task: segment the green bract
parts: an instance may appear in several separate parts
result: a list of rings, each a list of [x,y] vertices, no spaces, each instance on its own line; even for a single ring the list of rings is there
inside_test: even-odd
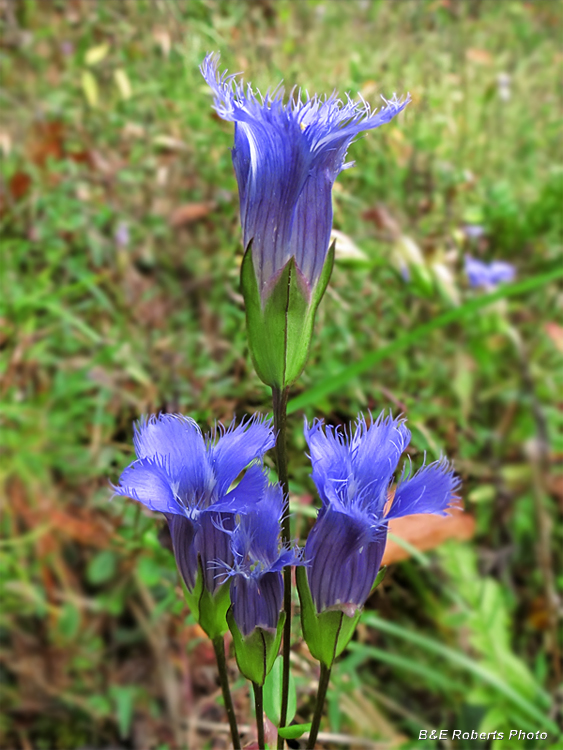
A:
[[[238,628],[231,608],[227,613],[227,620],[229,628],[232,634],[237,664],[241,673],[258,686],[263,686],[267,675],[271,670],[279,651],[285,617],[285,613],[281,612],[277,628],[275,632],[259,627],[255,628],[246,638]]]
[[[290,259],[279,273],[272,287],[262,296],[259,289],[250,244],[246,251],[241,268],[241,284],[246,306],[247,331],[250,351],[257,374],[266,385],[282,389],[292,384],[300,375],[306,363],[311,340],[316,311],[329,281],[334,261],[334,242],[330,249],[320,277],[313,289],[309,290],[307,282],[298,270],[294,258]]]
[[[213,595],[205,586],[201,559],[199,559],[195,587],[191,592],[185,589],[185,596],[191,611],[198,623],[211,640],[223,636],[228,630],[226,615],[230,605],[230,582],[228,581],[220,586]]]
[[[319,614],[316,610],[310,591],[305,568],[297,567],[296,572],[297,585],[301,606],[301,619],[303,634],[305,640],[313,657],[329,668],[346,647],[352,636],[363,610],[358,609],[353,617],[349,617],[341,610],[328,610]]]

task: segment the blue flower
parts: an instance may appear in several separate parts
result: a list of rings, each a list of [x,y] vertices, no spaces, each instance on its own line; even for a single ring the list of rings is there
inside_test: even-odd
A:
[[[317,520],[308,537],[305,548],[308,580],[314,603],[319,613],[329,609],[340,609],[350,616],[365,603],[379,570],[386,543],[389,520],[415,513],[431,513],[445,515],[448,507],[456,500],[455,492],[460,485],[449,464],[443,459],[423,467],[412,476],[405,469],[390,503],[390,489],[399,458],[410,442],[410,433],[403,420],[381,414],[377,420],[368,422],[360,414],[354,432],[351,425],[348,433],[329,426],[323,431],[323,421],[315,420],[311,427],[305,422],[305,436],[309,447],[313,470],[312,475],[322,501]]]
[[[272,631],[276,630],[283,603],[283,582],[282,571],[285,566],[295,564],[300,561],[296,552],[281,545],[280,534],[284,506],[282,488],[276,484],[265,488],[262,498],[246,513],[240,517],[235,528],[231,533],[232,565],[228,573],[231,578],[230,592],[234,618],[238,628],[245,637],[252,633],[257,627]],[[225,569],[224,561],[219,561],[219,570]]]
[[[510,282],[515,278],[516,272],[514,266],[506,262],[500,261],[494,261],[489,264],[483,262],[468,255],[465,255],[465,269],[470,286],[475,287],[486,287],[492,289],[504,282]]]
[[[215,94],[215,108],[220,118],[236,122],[232,157],[239,189],[241,219],[245,249],[252,243],[252,257],[263,304],[280,273],[293,256],[304,289],[309,295],[319,279],[328,253],[332,221],[331,187],[339,173],[354,164],[345,162],[346,151],[356,135],[391,121],[407,104],[410,97],[400,101],[395,95],[380,112],[373,112],[365,101],[355,102],[348,97],[344,103],[334,93],[330,97],[308,96],[302,101],[300,89],[285,105],[283,101],[284,89],[280,86],[263,96],[225,72],[218,73],[219,55],[210,54],[204,60],[200,71]]]
[[[141,419],[134,427],[134,442],[137,460],[124,470],[115,489],[115,494],[133,498],[152,510],[162,512],[168,520],[177,566],[190,592],[195,586],[199,557],[202,563],[206,588],[213,594],[218,586],[216,571],[210,565],[219,558],[228,566],[233,564],[229,532],[235,529],[237,515],[246,512],[262,497],[268,482],[262,467],[254,462],[276,444],[270,421],[257,415],[235,427],[235,421],[226,429],[220,424],[213,434],[204,437],[195,421],[182,415],[160,414]],[[231,490],[231,485],[249,464],[251,464],[238,484]]]

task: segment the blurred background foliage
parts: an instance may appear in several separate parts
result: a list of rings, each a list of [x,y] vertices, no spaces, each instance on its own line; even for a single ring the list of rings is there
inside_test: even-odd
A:
[[[370,101],[410,90],[413,102],[395,122],[358,140],[349,151],[357,166],[341,175],[334,191],[335,227],[339,232],[337,266],[321,309],[309,365],[296,387],[290,427],[294,528],[304,536],[316,502],[304,450],[301,412],[342,424],[362,410],[404,412],[413,432],[413,464],[447,453],[462,477],[466,514],[448,526],[396,528],[388,559],[409,558],[391,565],[333,679],[324,727],[326,747],[418,748],[563,747],[557,733],[562,701],[557,618],[560,612],[563,486],[560,394],[563,338],[560,315],[561,290],[545,280],[560,264],[563,201],[558,81],[561,65],[562,5],[554,0],[123,0],[2,0],[0,119],[1,179],[0,420],[2,509],[0,646],[1,748],[227,748],[213,655],[184,604],[172,556],[159,542],[160,519],[131,502],[110,501],[112,481],[132,459],[132,420],[146,412],[185,412],[206,426],[269,407],[269,394],[253,373],[247,352],[238,274],[241,256],[236,185],[231,165],[232,126],[217,119],[197,67],[208,50],[222,51],[222,65],[265,90],[283,78],[287,89],[360,94]],[[514,263],[522,289],[484,306],[480,290],[469,290],[463,271],[463,254]],[[420,729],[548,731],[548,741],[417,741]],[[308,721],[318,669],[299,640],[294,651],[299,721]],[[253,723],[247,688],[231,659],[240,722]]]

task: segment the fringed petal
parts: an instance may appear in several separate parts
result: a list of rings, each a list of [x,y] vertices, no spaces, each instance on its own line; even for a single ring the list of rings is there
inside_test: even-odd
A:
[[[456,503],[457,498],[456,493],[461,484],[461,480],[455,475],[451,466],[445,458],[423,467],[410,478],[403,477],[397,488],[387,519],[398,518],[406,515],[427,513],[442,515],[447,515],[447,509]]]
[[[219,437],[215,445],[209,444],[209,455],[210,463],[216,479],[218,496],[223,497],[228,491],[230,486],[238,476],[253,460],[262,458],[265,453],[275,445],[275,437],[272,428],[271,420],[261,415],[256,415],[248,420],[244,420],[237,426],[234,420],[226,430],[219,424],[218,429]]]

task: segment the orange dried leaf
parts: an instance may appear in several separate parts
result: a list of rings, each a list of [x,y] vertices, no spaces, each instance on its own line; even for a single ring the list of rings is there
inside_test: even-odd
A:
[[[492,64],[493,60],[493,56],[487,50],[476,48],[468,48],[466,51],[466,58],[468,61],[483,65],[488,65]]]
[[[206,217],[210,212],[214,210],[215,206],[214,202],[202,202],[198,203],[190,203],[182,205],[173,210],[170,216],[169,220],[172,227],[176,228],[196,222]]]
[[[559,352],[563,352],[563,327],[555,322],[551,321],[545,323],[544,328],[545,331]]]
[[[25,196],[31,185],[32,179],[27,173],[19,171],[13,174],[9,181],[10,192],[14,200],[19,200]]]
[[[453,509],[448,516],[444,517],[435,515],[417,514],[389,521],[389,531],[397,537],[404,540],[410,545],[421,551],[433,549],[449,539],[466,540],[472,538],[475,527],[475,521],[472,516],[458,509]],[[389,538],[381,565],[387,565],[410,557],[409,552],[398,543]]]
[[[49,517],[56,529],[65,535],[82,544],[99,548],[105,548],[109,545],[113,532],[109,525],[88,511],[83,511],[75,510],[73,515],[55,508],[51,508]]]

